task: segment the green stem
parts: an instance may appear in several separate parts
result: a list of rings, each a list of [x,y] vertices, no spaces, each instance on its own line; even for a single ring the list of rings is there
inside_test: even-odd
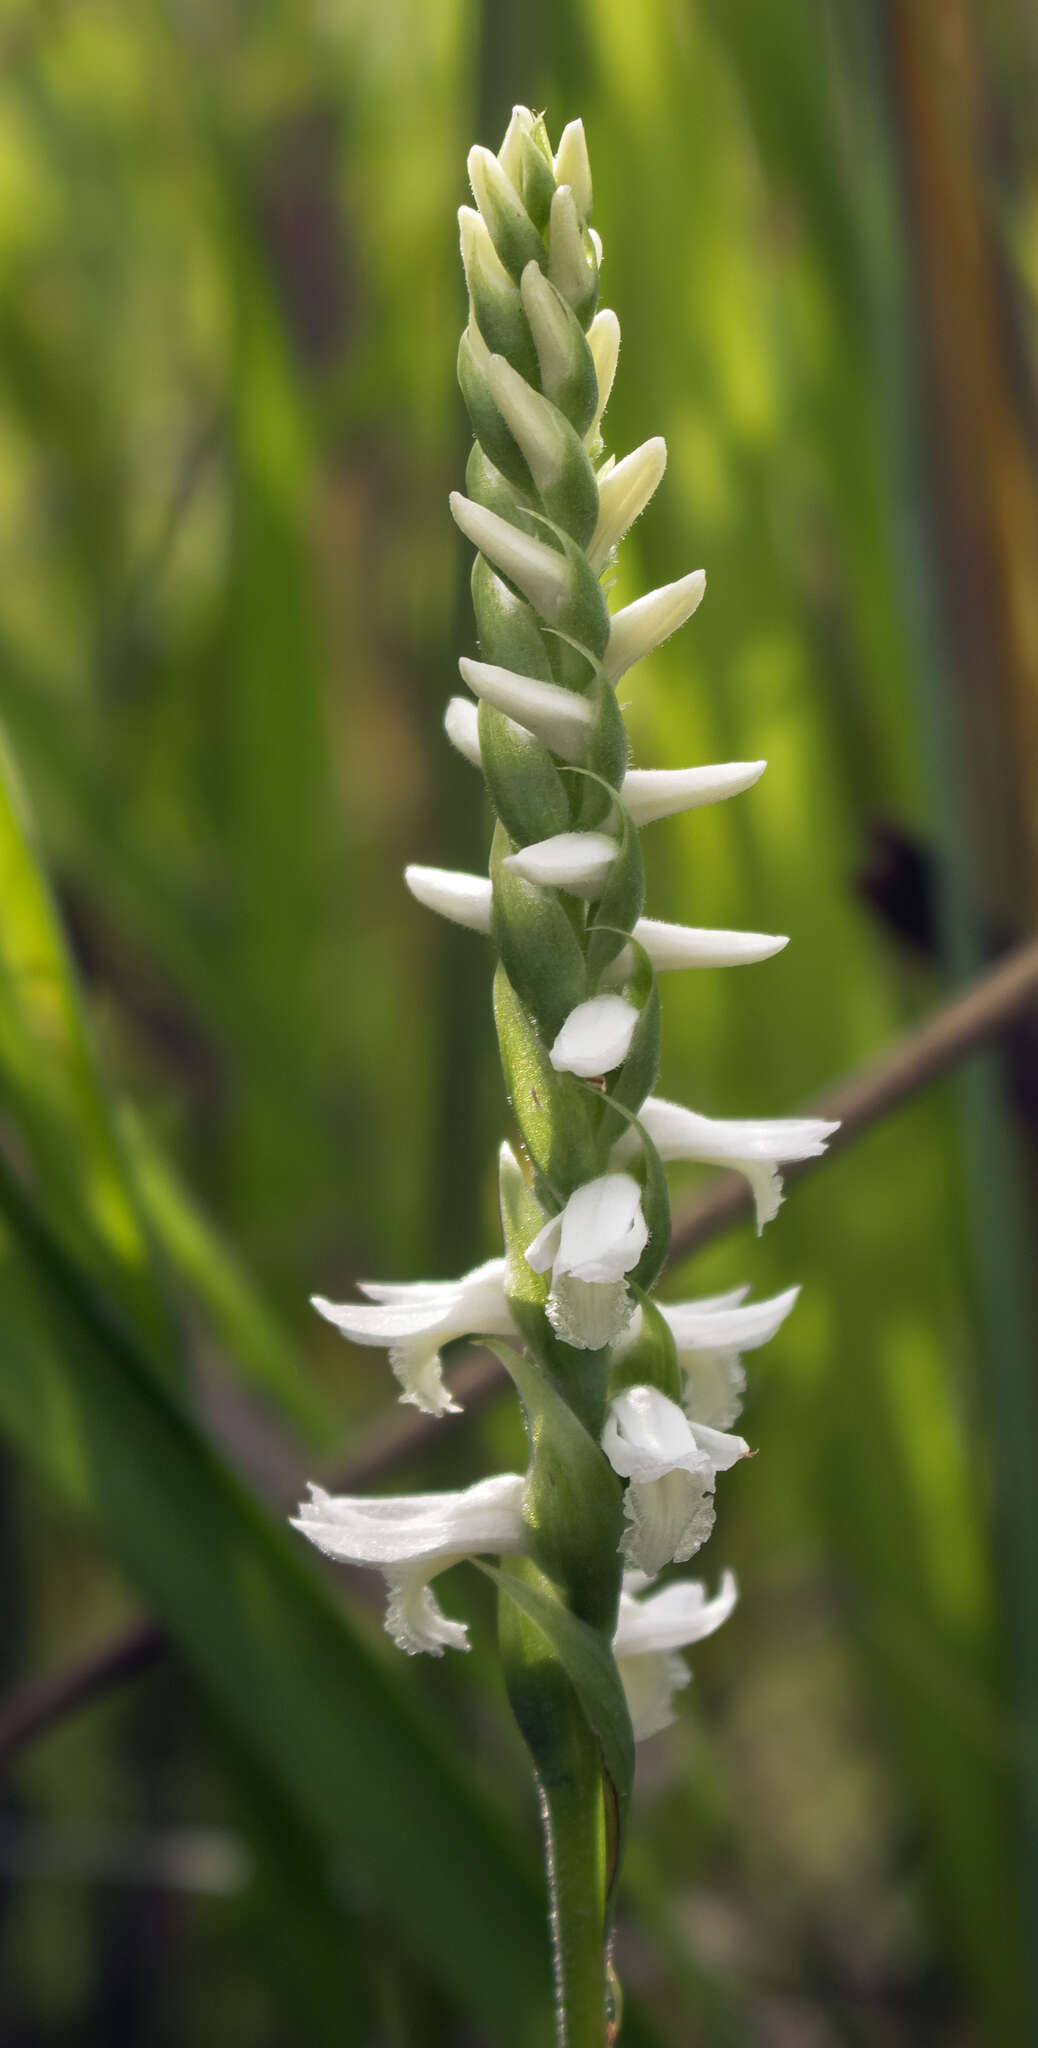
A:
[[[557,1731],[555,1763],[550,1778],[539,1774],[551,1908],[558,2048],[603,2048],[607,2040],[606,1963],[608,1848],[601,1761],[593,1732],[571,1691],[563,1724]]]

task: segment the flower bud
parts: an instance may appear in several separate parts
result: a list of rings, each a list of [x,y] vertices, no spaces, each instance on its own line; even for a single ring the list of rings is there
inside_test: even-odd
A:
[[[613,835],[599,831],[561,833],[523,848],[505,858],[502,865],[528,881],[547,887],[560,887],[577,896],[597,897],[603,890],[618,849],[618,841]]]
[[[405,869],[405,884],[417,901],[453,922],[482,934],[489,934],[491,923],[492,888],[489,878],[431,867],[412,864]]]
[[[655,437],[598,476],[598,519],[587,550],[589,558],[596,572],[601,572],[614,548],[648,504],[664,473],[667,459],[666,443],[662,437]]]
[[[556,183],[570,187],[578,214],[586,221],[590,218],[592,207],[592,189],[591,174],[583,123],[579,119],[571,122],[564,128],[554,160]]]
[[[557,685],[514,673],[508,669],[462,657],[458,664],[463,679],[476,696],[491,704],[541,740],[553,751],[569,762],[581,759],[593,718],[592,708],[588,700]]]
[[[613,615],[608,646],[604,662],[606,672],[614,683],[638,660],[661,644],[692,616],[703,598],[706,582],[705,571],[697,570],[673,583],[647,594]]]

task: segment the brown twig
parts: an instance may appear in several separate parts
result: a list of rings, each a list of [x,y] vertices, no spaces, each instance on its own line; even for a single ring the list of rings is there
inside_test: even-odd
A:
[[[1038,999],[1038,937],[1016,948],[1006,959],[881,1056],[808,1106],[811,1112],[841,1121],[828,1152],[849,1144],[881,1118],[1009,1027],[1032,999]],[[146,1620],[133,1624],[89,1656],[17,1688],[0,1706],[0,1763],[7,1760],[61,1719],[118,1683],[152,1666],[172,1646],[161,1627]],[[412,1409],[395,1409],[376,1425],[333,1483],[343,1490],[358,1490],[423,1451],[445,1425]],[[686,1258],[750,1211],[751,1199],[745,1180],[725,1173],[683,1214],[672,1235],[672,1260]],[[467,1355],[452,1372],[452,1386],[470,1416],[488,1403],[507,1382],[501,1365],[483,1355]],[[814,1168],[819,1161],[808,1160],[786,1169],[787,1178]]]

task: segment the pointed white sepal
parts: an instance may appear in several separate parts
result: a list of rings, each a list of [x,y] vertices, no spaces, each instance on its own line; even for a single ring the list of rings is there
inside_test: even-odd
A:
[[[593,718],[592,708],[588,700],[555,684],[517,674],[505,668],[462,657],[458,664],[463,679],[475,695],[490,703],[542,741],[563,759],[576,762],[582,757]]]
[[[701,1581],[680,1581],[642,1598],[635,1597],[644,1585],[643,1574],[626,1574],[622,1589],[613,1649],[628,1703],[635,1739],[640,1741],[668,1726],[674,1720],[673,1695],[690,1682],[690,1673],[679,1653],[714,1633],[729,1618],[738,1600],[735,1575],[725,1570],[717,1594],[710,1600]]]
[[[575,1007],[564,1021],[551,1048],[550,1061],[555,1071],[571,1073],[586,1078],[597,1078],[614,1071],[626,1059],[640,1014],[637,1008],[618,994],[600,994]]]
[[[821,1155],[839,1123],[815,1118],[764,1119],[714,1119],[657,1098],[648,1098],[638,1115],[663,1160],[689,1160],[730,1167],[748,1178],[754,1197],[758,1232],[774,1217],[782,1200],[781,1165]],[[630,1134],[625,1134],[613,1152],[619,1162],[634,1152]]]
[[[587,339],[594,363],[598,387],[598,399],[595,415],[585,437],[585,445],[592,446],[598,436],[602,417],[610,395],[618,362],[621,334],[617,315],[610,308],[603,308],[595,316],[587,332]]]
[[[578,896],[594,898],[603,892],[619,843],[611,834],[598,831],[582,832],[565,832],[534,843],[505,858],[502,865],[531,882],[543,886],[558,887]]]
[[[312,1306],[355,1344],[388,1348],[391,1366],[402,1388],[400,1399],[434,1416],[460,1411],[443,1383],[440,1355],[442,1345],[467,1335],[514,1335],[515,1327],[504,1293],[504,1261],[497,1257],[453,1282],[361,1283],[368,1300],[363,1303],[335,1304],[315,1295]]]
[[[537,354],[543,390],[550,399],[572,374],[577,364],[571,315],[557,292],[534,260],[524,268],[520,282],[521,303],[529,325]]]
[[[702,1545],[714,1524],[713,1494],[716,1474],[750,1453],[745,1440],[691,1423],[680,1407],[654,1386],[635,1386],[625,1390],[611,1402],[602,1436],[602,1448],[617,1474],[629,1480],[623,1501],[627,1523],[621,1547],[631,1566],[654,1577],[669,1561],[684,1562]]]
[[[461,255],[467,283],[471,296],[473,278],[478,269],[483,269],[489,281],[501,295],[516,295],[516,286],[497,253],[487,227],[480,214],[474,209],[462,205],[458,210]]]
[[[605,566],[613,549],[621,540],[648,504],[664,474],[667,458],[666,443],[662,437],[654,437],[598,476],[599,512],[595,530],[586,550],[592,567],[598,575]]]
[[[450,509],[458,527],[495,568],[510,579],[547,620],[556,621],[572,596],[573,579],[565,556],[543,542],[528,535],[496,513],[456,492],[450,494]]]
[[[582,121],[578,119],[567,124],[562,133],[554,159],[554,169],[557,184],[570,186],[578,214],[586,220],[591,212],[592,200],[591,174],[585,135]]]
[[[489,878],[462,872],[411,864],[405,870],[404,878],[407,887],[417,901],[453,922],[485,935],[490,933],[491,925],[492,887]]]
[[[682,578],[647,594],[613,615],[609,641],[604,659],[605,672],[614,683],[638,660],[664,642],[693,615],[702,600],[706,585],[705,571],[697,570]]]
[[[675,770],[628,770],[622,788],[622,799],[633,822],[639,826],[734,796],[752,787],[764,772],[767,763],[760,761],[749,763],[729,763]]]
[[[449,699],[444,716],[444,727],[448,738],[462,756],[477,768],[481,768],[482,762],[478,723],[478,707],[462,696],[454,696]]]
[[[527,1248],[524,1257],[535,1273],[552,1273],[552,1289],[546,1306],[549,1319],[563,1341],[580,1349],[597,1349],[616,1340],[630,1320],[632,1304],[625,1276],[636,1267],[649,1238],[638,1183],[627,1173],[609,1173],[577,1188],[560,1214],[549,1220]]]
[[[445,1647],[468,1649],[467,1632],[463,1624],[449,1621],[440,1611],[428,1583],[436,1573],[469,1556],[516,1554],[524,1548],[522,1503],[524,1476],[504,1473],[454,1493],[375,1498],[331,1495],[312,1484],[310,1500],[302,1503],[293,1524],[325,1554],[338,1561],[380,1568],[390,1593],[385,1626],[399,1647],[410,1654],[424,1652],[439,1657]]]
[[[725,930],[720,928],[695,928],[643,918],[636,922],[632,935],[644,948],[656,972],[759,963],[781,951],[788,943],[787,936]],[[629,947],[624,947],[607,971],[608,981],[615,985],[628,979],[633,970],[634,957]]]

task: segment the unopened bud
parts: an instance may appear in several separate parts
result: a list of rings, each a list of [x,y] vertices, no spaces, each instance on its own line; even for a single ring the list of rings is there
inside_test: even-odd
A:
[[[515,673],[505,668],[462,657],[459,662],[460,674],[474,694],[494,706],[545,743],[550,749],[568,761],[577,761],[582,757],[593,720],[592,706],[587,699],[557,685]]]
[[[692,616],[702,599],[706,584],[705,571],[697,570],[687,576],[647,594],[613,615],[604,663],[605,671],[614,683],[638,660],[661,644]]]
[[[667,459],[666,444],[662,437],[654,437],[598,477],[599,510],[598,520],[587,551],[593,568],[600,574],[614,548],[648,504],[664,473]]]

